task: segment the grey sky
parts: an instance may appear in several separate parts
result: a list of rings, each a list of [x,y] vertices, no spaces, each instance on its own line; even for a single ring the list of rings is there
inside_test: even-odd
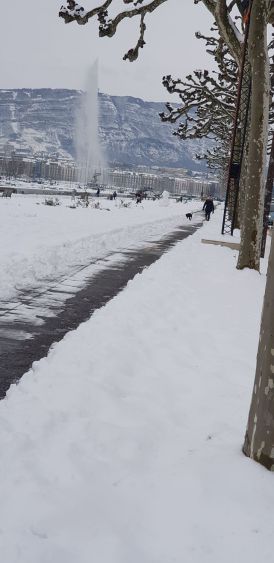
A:
[[[170,0],[147,19],[146,45],[140,54],[138,62],[130,63],[122,60],[123,54],[131,47],[135,45],[138,35],[139,23],[137,19],[122,24],[114,38],[99,38],[96,19],[83,27],[73,23],[66,25],[58,16],[58,10],[63,0],[13,0],[3,6],[0,27],[1,63],[0,88],[40,87],[83,88],[88,68],[98,56],[100,68],[99,84],[101,91],[112,94],[123,95],[131,95],[149,100],[163,100],[169,98],[161,83],[163,74],[170,74],[174,77],[182,77],[195,68],[202,68],[211,64],[210,57],[204,52],[201,41],[195,40],[194,33],[198,30],[207,33],[213,20],[201,3],[195,7],[192,0]],[[81,4],[87,8],[98,4],[93,0],[82,0]],[[3,17],[3,11],[7,10],[7,15]]]

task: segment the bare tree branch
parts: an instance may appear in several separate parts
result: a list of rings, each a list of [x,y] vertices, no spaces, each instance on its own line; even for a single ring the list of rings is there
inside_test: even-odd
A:
[[[145,45],[144,34],[146,27],[144,20],[146,15],[151,13],[168,0],[152,0],[147,4],[143,5],[144,0],[123,0],[125,4],[131,4],[135,7],[124,11],[117,14],[114,18],[110,18],[108,12],[108,8],[114,5],[113,0],[107,0],[95,8],[89,11],[75,2],[75,0],[67,0],[66,6],[61,6],[59,13],[59,15],[66,23],[70,23],[74,21],[81,25],[87,24],[89,20],[95,16],[97,16],[99,23],[99,36],[103,37],[104,36],[112,37],[116,32],[119,25],[124,19],[136,17],[140,16],[140,31],[138,40],[136,46],[130,49],[124,56],[124,60],[135,61],[138,57],[139,53],[139,49]]]
[[[141,15],[140,28],[140,33],[136,46],[132,48],[124,55],[123,60],[127,60],[127,59],[131,62],[137,59],[139,54],[139,50],[141,47],[142,49],[145,44],[144,37],[144,33],[146,29],[146,26],[144,22],[144,14]],[[130,0],[126,0],[124,1],[128,1]],[[138,0],[141,1],[143,0]]]
[[[210,55],[214,57],[218,66],[218,70],[211,72],[204,70],[196,70],[184,79],[173,79],[170,75],[163,77],[163,84],[170,94],[177,93],[182,103],[173,107],[170,103],[165,104],[167,111],[160,114],[162,121],[174,123],[181,120],[173,134],[182,139],[204,138],[211,139],[218,143],[218,149],[207,150],[204,157],[212,168],[219,161],[223,163],[223,156],[228,154],[229,149],[230,135],[234,115],[237,92],[237,77],[238,67],[221,37],[207,36],[197,33],[196,37],[204,41]],[[218,153],[221,159],[216,158]],[[221,152],[220,147],[225,147]]]
[[[66,23],[70,23],[74,21],[81,25],[88,23],[91,18],[97,16],[99,23],[99,36],[105,36],[112,37],[116,32],[119,25],[124,19],[136,17],[140,16],[140,34],[136,46],[130,49],[124,58],[133,61],[138,57],[139,49],[144,46],[144,32],[146,27],[144,21],[146,15],[153,12],[168,0],[123,0],[123,3],[129,7],[129,9],[118,12],[113,18],[109,17],[108,8],[115,8],[115,0],[106,0],[93,9],[89,10],[80,5],[74,0],[66,0],[66,5],[60,8],[59,15]],[[241,56],[241,51],[242,35],[230,15],[231,10],[236,7],[241,18],[243,16],[248,5],[248,0],[193,0],[195,4],[202,3],[205,7],[212,15],[218,27],[220,35],[227,45],[231,54],[239,64]],[[269,4],[269,22],[274,23],[274,4],[273,0],[268,0]],[[173,7],[171,12],[176,16],[176,11]]]

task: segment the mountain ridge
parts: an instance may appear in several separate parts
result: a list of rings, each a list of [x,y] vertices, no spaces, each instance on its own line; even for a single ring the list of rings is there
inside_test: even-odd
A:
[[[168,123],[163,125],[158,115],[164,108],[164,102],[147,101],[131,96],[115,96],[99,92],[99,133],[100,141],[108,162],[133,166],[137,165],[177,167],[200,170],[204,167],[195,159],[195,155],[201,148],[202,142],[197,140],[181,141],[171,133],[176,126]],[[9,147],[17,152],[31,156],[41,152],[50,155],[54,154],[62,158],[75,158],[74,127],[76,110],[79,105],[82,91],[58,88],[41,88],[37,89],[25,88],[18,89],[0,89],[0,148],[2,152]]]

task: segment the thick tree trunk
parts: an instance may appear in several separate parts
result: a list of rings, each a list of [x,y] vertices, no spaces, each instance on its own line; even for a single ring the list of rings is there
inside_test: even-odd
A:
[[[246,267],[259,271],[260,259],[263,213],[266,153],[269,106],[269,64],[267,48],[267,30],[268,0],[253,0],[249,36],[249,57],[251,66],[252,80],[249,143],[243,217],[241,232],[241,242],[237,268],[242,269]]]
[[[260,335],[257,358],[256,374],[247,428],[243,450],[245,454],[263,465],[270,470],[274,471],[274,242],[272,236],[272,241],[267,275],[267,279],[261,323]]]

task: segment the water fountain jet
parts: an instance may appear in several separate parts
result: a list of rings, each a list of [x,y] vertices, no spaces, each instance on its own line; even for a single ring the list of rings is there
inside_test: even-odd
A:
[[[78,108],[76,119],[76,155],[78,170],[78,182],[87,184],[97,178],[105,167],[104,156],[100,145],[99,136],[99,114],[98,91],[98,61],[96,60],[88,72],[86,86],[86,90],[82,95],[79,110]]]

